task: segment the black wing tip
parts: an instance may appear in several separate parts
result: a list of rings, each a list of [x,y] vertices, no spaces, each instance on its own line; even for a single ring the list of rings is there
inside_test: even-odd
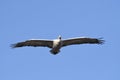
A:
[[[106,41],[102,39],[104,38],[99,38],[98,40],[98,44],[104,44],[105,42]]]
[[[22,47],[23,45],[20,43],[14,43],[16,44],[11,44],[11,47],[14,48]]]
[[[14,48],[19,47],[15,45],[17,44],[11,44],[10,47],[12,48]]]

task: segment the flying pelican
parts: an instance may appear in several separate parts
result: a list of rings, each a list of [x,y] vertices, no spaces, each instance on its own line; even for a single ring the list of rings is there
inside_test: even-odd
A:
[[[48,40],[34,39],[28,40],[23,42],[19,42],[15,44],[12,45],[13,48],[22,47],[27,46],[40,47],[40,46],[45,47],[51,48],[50,52],[55,55],[55,54],[59,53],[61,48],[69,45],[80,44],[101,44],[105,41],[100,39],[94,38],[89,38],[85,37],[73,38],[64,40],[60,37],[62,36],[58,36],[58,38],[54,40]]]

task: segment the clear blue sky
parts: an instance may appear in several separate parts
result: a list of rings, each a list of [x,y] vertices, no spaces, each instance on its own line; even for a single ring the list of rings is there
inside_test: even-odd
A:
[[[0,52],[0,80],[120,80],[120,23],[120,0],[0,0],[0,37],[1,41]],[[10,46],[11,44],[29,39],[55,39],[58,35],[62,35],[62,38],[81,37],[81,36],[92,37],[98,38],[103,37],[105,41],[106,41],[104,45],[86,45],[70,46],[62,48],[60,53],[57,55],[53,55],[49,53],[50,48],[41,48],[43,47],[38,48],[28,47],[13,49]]]

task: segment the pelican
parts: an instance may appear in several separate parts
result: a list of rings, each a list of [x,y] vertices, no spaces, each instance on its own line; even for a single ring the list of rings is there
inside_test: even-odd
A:
[[[68,39],[62,39],[61,36],[58,36],[58,38],[53,40],[48,40],[34,39],[28,40],[23,42],[19,42],[15,44],[12,45],[13,48],[23,47],[26,46],[41,47],[46,47],[51,48],[50,52],[55,55],[56,54],[58,54],[59,53],[61,48],[66,46],[80,44],[101,44],[105,41],[103,39],[102,41],[99,37],[99,39],[95,38],[81,37],[74,38]]]

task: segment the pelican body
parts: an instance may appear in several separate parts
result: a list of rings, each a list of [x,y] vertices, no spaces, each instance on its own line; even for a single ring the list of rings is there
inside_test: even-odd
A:
[[[51,53],[56,54],[60,52],[60,49],[62,45],[61,36],[59,36],[58,39],[53,40],[53,46],[51,50],[50,51]]]
[[[17,43],[12,45],[13,48],[21,47],[28,46],[38,47],[42,46],[43,47],[47,47],[51,48],[50,52],[55,55],[56,54],[58,54],[59,53],[61,48],[65,46],[79,44],[101,44],[105,41],[100,39],[94,38],[88,38],[84,37],[74,38],[64,40],[60,38],[62,37],[60,36],[58,36],[58,38],[54,40],[47,40],[35,39],[29,40],[22,42]]]

